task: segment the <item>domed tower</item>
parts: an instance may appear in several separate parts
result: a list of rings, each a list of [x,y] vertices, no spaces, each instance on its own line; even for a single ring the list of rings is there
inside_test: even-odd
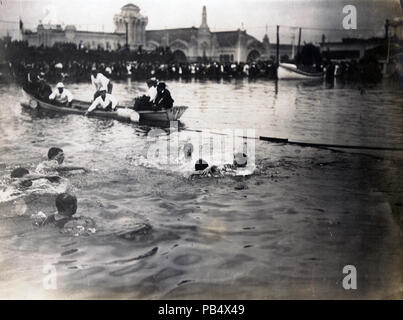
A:
[[[145,46],[146,42],[146,34],[145,29],[148,22],[148,18],[144,16],[140,13],[140,8],[133,4],[127,4],[121,8],[121,13],[114,16],[115,30],[116,33],[122,33],[126,34],[128,44],[131,49],[134,49],[141,45],[141,46]]]
[[[212,46],[212,35],[208,26],[207,21],[207,15],[206,6],[203,6],[202,15],[202,22],[198,30],[198,40],[197,38],[198,46],[198,55],[202,57],[209,57],[211,56]]]

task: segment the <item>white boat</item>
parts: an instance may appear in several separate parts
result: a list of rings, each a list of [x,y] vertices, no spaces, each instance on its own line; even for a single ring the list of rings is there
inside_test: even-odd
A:
[[[304,80],[311,79],[321,79],[325,73],[321,72],[317,72],[315,73],[303,71],[297,68],[298,67],[294,64],[284,63],[280,63],[278,67],[277,74],[277,78],[280,80],[295,80],[302,79],[300,80],[306,79]]]

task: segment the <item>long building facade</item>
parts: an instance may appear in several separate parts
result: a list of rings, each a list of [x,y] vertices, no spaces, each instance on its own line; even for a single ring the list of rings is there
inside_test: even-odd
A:
[[[71,24],[63,28],[59,25],[49,25],[39,24],[36,32],[24,31],[23,38],[29,45],[50,47],[57,43],[73,43],[78,46],[90,49],[102,48],[108,50],[115,50],[128,45],[130,49],[134,50],[140,47],[147,50],[152,50],[161,46],[169,46],[177,61],[195,61],[201,58],[225,62],[240,62],[253,61],[259,59],[268,59],[275,51],[275,45],[270,44],[266,34],[262,42],[240,29],[234,31],[216,32],[210,31],[207,21],[207,11],[204,5],[202,12],[202,21],[200,27],[156,30],[145,30],[148,23],[148,17],[142,15],[139,7],[133,4],[127,4],[121,8],[121,13],[114,15],[115,33],[81,31]]]

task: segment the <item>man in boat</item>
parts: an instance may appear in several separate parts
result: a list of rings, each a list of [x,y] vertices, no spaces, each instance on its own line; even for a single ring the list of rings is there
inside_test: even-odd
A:
[[[173,106],[173,102],[174,102],[168,89],[166,89],[166,85],[164,82],[160,82],[157,86],[157,96],[155,100],[155,105],[156,103],[157,108],[167,109],[171,109]]]
[[[155,78],[151,78],[151,79],[147,81],[148,89],[146,96],[150,97],[149,98],[149,102],[152,104],[154,104],[158,93],[157,90],[157,81]]]
[[[135,98],[134,107],[135,110],[147,110],[152,109],[153,105],[155,104],[155,100],[157,96],[157,80],[154,78],[149,79],[151,80],[147,80],[148,91],[145,95],[138,97]]]
[[[113,86],[110,80],[105,76],[102,73],[98,72],[96,68],[92,68],[91,80],[92,84],[95,88],[96,91],[94,95],[94,100],[101,95],[101,91],[105,91],[109,94],[113,93],[112,92]]]
[[[49,100],[53,101],[60,105],[71,107],[72,105],[73,96],[71,92],[69,90],[65,89],[63,84],[64,83],[61,82],[57,83],[56,88],[49,96]]]
[[[38,95],[39,83],[39,78],[37,70],[35,70],[34,66],[30,64],[28,64],[26,68],[27,68],[27,72],[25,81],[24,86],[23,85],[24,90],[33,95],[36,96]]]
[[[39,80],[38,95],[42,100],[47,101],[49,100],[49,97],[52,93],[52,89],[50,86],[42,76],[43,73],[41,73],[41,77]]]
[[[116,99],[112,94],[106,93],[105,89],[100,91],[100,95],[96,98],[88,109],[85,115],[87,115],[97,108],[100,109],[104,111],[116,111],[117,101]]]

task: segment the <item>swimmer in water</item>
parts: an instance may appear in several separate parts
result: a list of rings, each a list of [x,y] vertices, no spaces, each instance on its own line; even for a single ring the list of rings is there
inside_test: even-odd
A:
[[[67,193],[63,193],[56,196],[55,204],[57,209],[57,213],[46,216],[43,212],[39,212],[31,216],[32,221],[33,219],[33,224],[39,227],[50,225],[57,227],[61,229],[63,233],[67,233],[71,234],[75,236],[82,235],[87,235],[96,232],[95,226],[95,222],[91,219],[87,217],[79,216],[81,217],[74,217],[77,211],[77,198],[73,195]]]
[[[18,167],[11,172],[10,176],[13,180],[11,184],[12,185],[19,189],[23,189],[32,186],[34,180],[45,179],[53,183],[54,182],[58,182],[60,181],[60,177],[56,175],[31,174],[30,173],[28,169],[22,167]]]
[[[244,153],[235,153],[234,155],[233,164],[226,164],[219,166],[215,165],[209,166],[207,162],[202,159],[198,160],[195,165],[195,170],[196,172],[191,175],[191,177],[198,176],[213,176],[213,177],[229,175],[237,175],[238,170],[246,167],[248,162],[248,156]]]
[[[60,176],[53,174],[42,174],[30,173],[28,169],[22,167],[18,167],[13,170],[10,175],[11,180],[3,187],[0,187],[0,202],[9,201],[18,197],[26,195],[35,192],[53,191],[56,187],[60,190],[64,188],[64,184],[60,183],[62,178]],[[51,186],[48,182],[52,182]],[[57,186],[53,186],[54,183]]]
[[[62,149],[57,147],[53,147],[49,149],[48,154],[48,160],[43,162],[38,165],[35,171],[39,174],[43,174],[51,172],[58,172],[58,173],[70,171],[81,170],[85,172],[89,171],[87,169],[82,167],[66,166],[61,166],[64,160],[64,153]]]

